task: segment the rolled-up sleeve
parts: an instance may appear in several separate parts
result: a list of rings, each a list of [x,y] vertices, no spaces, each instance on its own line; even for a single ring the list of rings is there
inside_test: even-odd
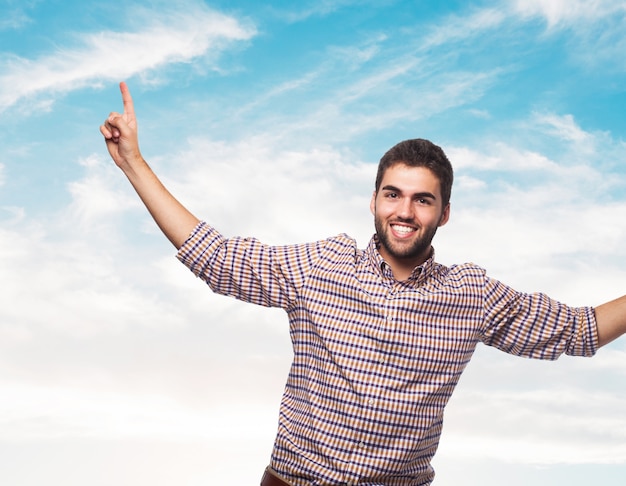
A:
[[[199,278],[205,281],[214,292],[248,302],[269,307],[289,308],[297,299],[298,294],[317,258],[322,242],[287,246],[272,246],[266,245],[253,238],[226,238],[214,228],[203,221],[194,230],[178,251],[177,258]]]
[[[528,294],[518,292],[495,280],[487,279],[485,290],[485,327],[482,337],[484,343],[515,355],[532,358],[554,360],[563,354],[589,357],[594,355],[598,348],[598,336],[594,310],[590,307],[571,307],[556,301],[541,293]]]

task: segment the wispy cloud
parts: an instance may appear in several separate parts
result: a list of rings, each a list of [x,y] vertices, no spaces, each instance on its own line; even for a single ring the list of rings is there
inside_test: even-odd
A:
[[[568,57],[591,70],[595,70],[599,65],[604,70],[620,72],[626,71],[626,6],[626,2],[611,0],[514,0],[511,5],[512,17],[519,17],[524,21],[531,19],[541,19],[545,21],[548,35],[556,34],[567,31]]]
[[[451,43],[461,41],[478,36],[489,30],[492,30],[500,26],[506,19],[506,14],[501,10],[493,8],[485,8],[483,9],[473,9],[468,14],[461,16],[457,14],[449,16],[443,21],[432,28],[429,34],[424,41],[423,48],[428,49],[432,47]]]
[[[626,13],[626,5],[623,1],[607,0],[514,0],[512,3],[514,11],[525,17],[539,17],[544,18],[550,28],[561,26],[570,26],[577,23],[587,23],[592,22],[600,18],[607,17],[616,14],[622,14]]]
[[[33,1],[16,2],[9,0],[4,0],[5,5],[2,5],[2,13],[0,17],[0,32],[5,31],[17,30],[32,22],[32,18],[28,15],[27,10],[32,7]]]
[[[553,114],[537,114],[534,118],[535,121],[544,127],[546,127],[551,134],[564,141],[579,144],[589,142],[592,138],[591,134],[584,131],[575,121],[572,115],[569,114],[560,116]]]
[[[41,96],[49,96],[106,80],[120,80],[174,63],[188,62],[199,57],[206,56],[215,61],[221,52],[232,42],[247,40],[255,34],[255,29],[249,25],[244,25],[236,19],[213,11],[200,4],[193,3],[183,8],[159,9],[156,13],[145,10],[136,10],[141,19],[141,28],[135,31],[119,32],[107,31],[77,35],[75,47],[66,48],[37,59],[28,59],[16,56],[5,57],[0,64],[0,112],[23,99]]]
[[[387,0],[370,0],[366,1],[360,0],[316,0],[312,1],[293,3],[289,8],[277,9],[271,9],[276,17],[283,19],[287,22],[292,23],[300,22],[312,17],[320,16],[322,17],[328,15],[346,7],[357,6],[360,8],[366,8],[371,4],[383,4]]]

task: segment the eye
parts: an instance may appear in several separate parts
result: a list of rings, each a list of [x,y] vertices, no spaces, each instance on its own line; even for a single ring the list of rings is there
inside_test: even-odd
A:
[[[395,199],[398,197],[397,193],[393,192],[389,192],[385,194],[385,196],[386,198]]]

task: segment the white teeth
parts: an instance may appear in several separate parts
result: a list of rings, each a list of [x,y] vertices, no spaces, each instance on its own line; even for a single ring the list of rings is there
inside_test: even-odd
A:
[[[392,226],[393,230],[399,233],[407,234],[412,232],[415,231],[414,229],[406,226]]]

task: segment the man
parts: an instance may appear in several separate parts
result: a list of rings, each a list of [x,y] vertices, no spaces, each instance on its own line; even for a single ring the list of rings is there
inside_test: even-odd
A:
[[[224,238],[218,231],[195,217],[169,193],[142,158],[137,141],[137,128],[132,99],[125,83],[121,84],[124,113],[112,113],[100,128],[111,156],[127,177],[159,226],[178,250],[178,258],[216,292],[260,305],[281,307],[287,312],[295,355],[280,409],[280,421],[270,466],[264,474],[261,485],[430,485],[435,475],[430,463],[439,442],[445,405],[479,341],[516,355],[552,360],[564,353],[591,357],[602,346],[626,332],[626,296],[594,308],[571,308],[540,294],[526,295],[486,276],[485,271],[471,263],[446,267],[435,262],[431,242],[438,228],[447,223],[450,213],[450,195],[453,177],[451,165],[442,150],[426,140],[409,140],[396,145],[381,158],[370,207],[375,219],[375,235],[365,250],[357,249],[354,240],[344,235],[308,244],[272,247],[250,238]]]

